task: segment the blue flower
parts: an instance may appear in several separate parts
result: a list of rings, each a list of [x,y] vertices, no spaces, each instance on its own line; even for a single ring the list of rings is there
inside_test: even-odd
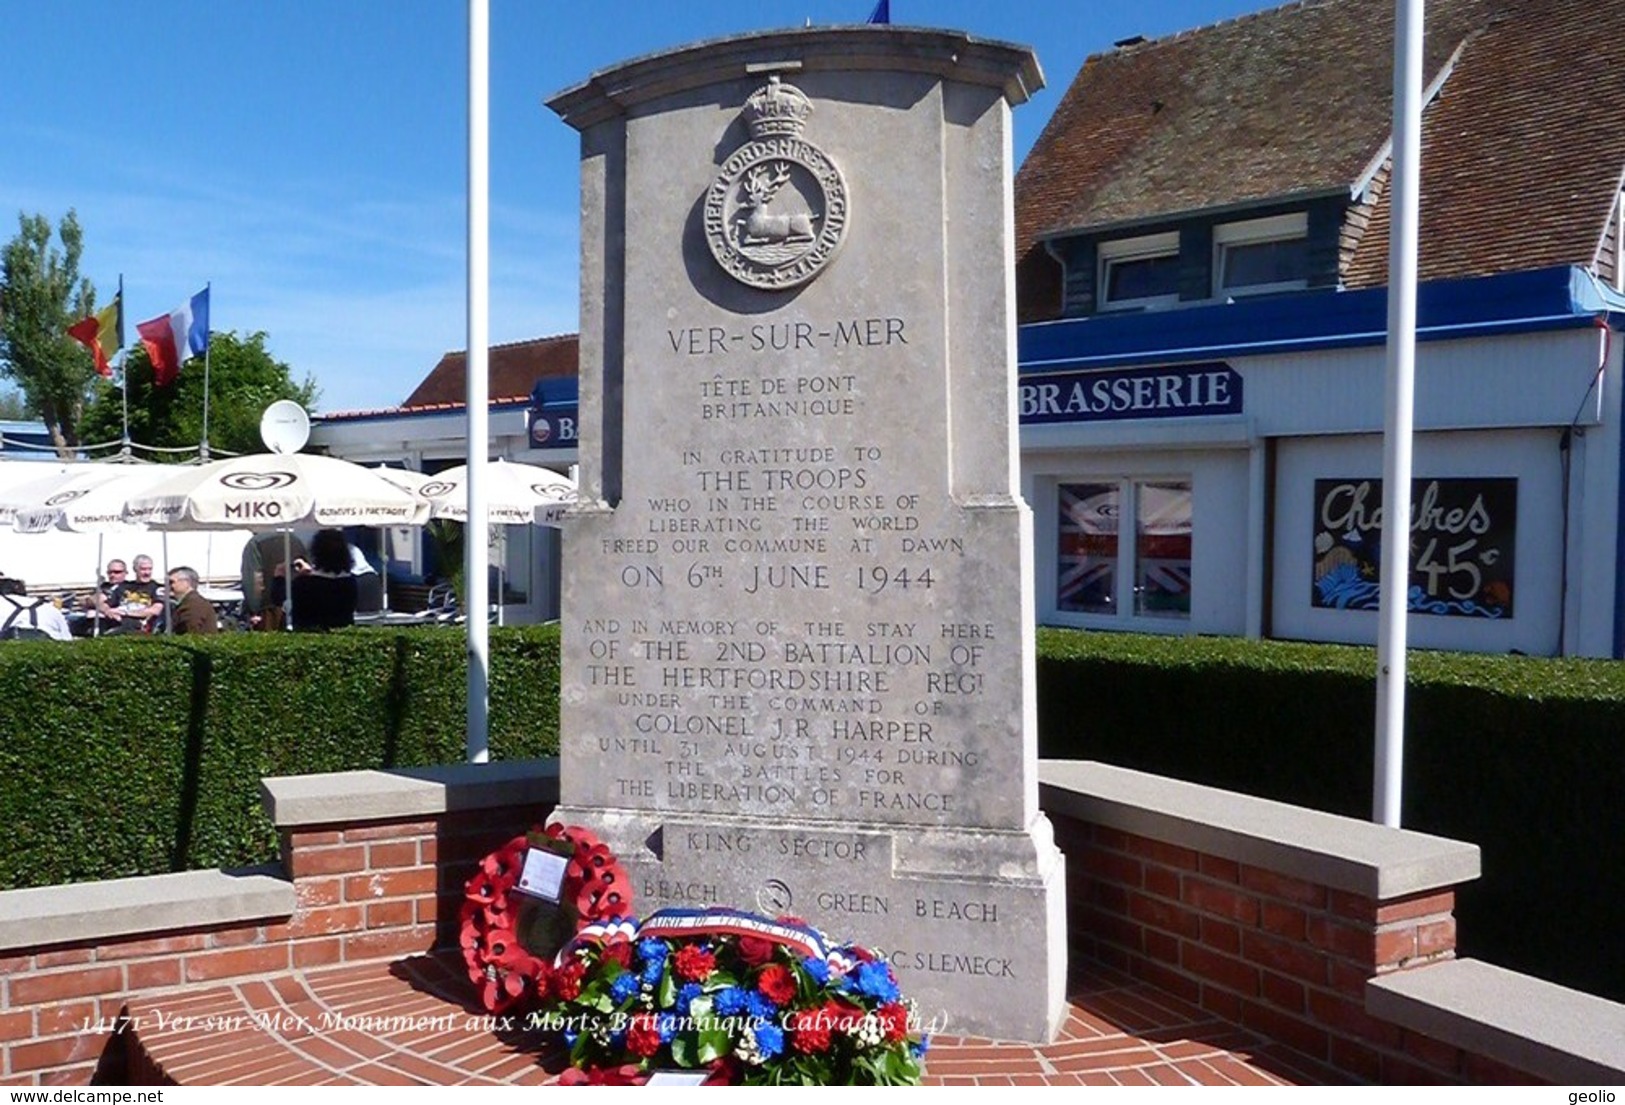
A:
[[[658,985],[665,972],[665,961],[657,961],[646,964],[641,974],[641,981],[651,986]]]
[[[638,955],[647,964],[659,964],[664,962],[668,954],[668,946],[664,941],[653,938],[646,938],[638,942],[637,949]]]
[[[624,1002],[638,992],[640,983],[639,977],[629,972],[623,972],[617,975],[611,984],[610,993],[613,1000],[617,1003]]]
[[[772,1058],[782,1053],[784,1045],[784,1036],[782,1028],[769,1022],[765,1022],[754,1027],[754,1034],[758,1050],[767,1058]]]
[[[625,1029],[619,1029],[611,1032],[610,1039],[610,1046],[618,1051],[623,1048],[625,1043],[627,1033]]]
[[[736,1016],[747,1008],[748,995],[746,991],[736,986],[729,986],[717,992],[713,1000],[713,1008],[718,1015],[725,1016]]]
[[[562,1033],[562,1037],[564,1042],[567,1047],[573,1047],[579,1037],[579,1033],[576,1029],[565,1028]]]
[[[677,991],[674,1004],[676,1011],[682,1015],[688,1015],[690,1008],[690,1003],[703,992],[700,983],[689,982],[682,985]]]
[[[749,1016],[755,1019],[765,1021],[770,1020],[775,1016],[777,1008],[766,996],[756,991],[751,991],[746,994],[745,1001],[745,1010]]]
[[[812,956],[808,956],[801,961],[801,966],[812,979],[821,986],[827,983],[830,975],[829,966],[825,959]]]
[[[662,1043],[669,1043],[675,1035],[677,1024],[677,1018],[672,1014],[660,1014],[656,1021]]]
[[[911,1045],[910,1049],[912,1056],[916,1059],[922,1058],[928,1051],[930,1047],[930,1035],[923,1035],[917,1044]]]
[[[899,995],[898,987],[891,975],[890,969],[883,962],[867,962],[860,965],[856,972],[856,989],[862,994],[883,1003],[896,1000]]]

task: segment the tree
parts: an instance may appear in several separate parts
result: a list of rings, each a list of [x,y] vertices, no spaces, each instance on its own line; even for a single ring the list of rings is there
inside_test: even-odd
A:
[[[20,230],[0,254],[0,375],[16,381],[29,408],[39,413],[59,451],[68,456],[78,444],[77,427],[82,416],[89,384],[96,374],[90,354],[66,334],[67,327],[95,311],[95,293],[92,284],[77,275],[84,241],[74,210],[70,209],[57,228],[60,249],[53,245],[50,224],[46,216],[19,214]]]
[[[32,419],[32,414],[23,396],[17,391],[0,391],[0,420],[28,421]]]
[[[265,451],[258,432],[263,410],[275,400],[291,399],[310,409],[320,393],[311,377],[294,384],[289,366],[273,358],[266,348],[267,334],[258,331],[242,339],[234,332],[211,332],[209,356],[209,441],[211,448],[234,454]],[[158,448],[196,449],[202,439],[205,365],[201,357],[187,361],[173,385],[156,388],[151,363],[144,348],[138,345],[127,352],[124,369],[128,379],[130,434],[133,443]],[[93,401],[80,426],[81,440],[90,444],[121,440],[123,400],[120,389],[110,381],[97,385]]]

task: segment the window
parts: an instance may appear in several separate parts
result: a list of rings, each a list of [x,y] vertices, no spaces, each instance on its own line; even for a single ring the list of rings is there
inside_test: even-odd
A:
[[[1138,618],[1189,619],[1191,598],[1192,498],[1190,481],[1158,479],[1059,484],[1058,571],[1056,606],[1060,612],[1114,616],[1127,612]],[[1121,518],[1132,518],[1132,548],[1125,551],[1121,539]],[[1125,554],[1133,558],[1124,571],[1119,570]]]
[[[1101,310],[1170,306],[1179,300],[1179,245],[1177,231],[1102,243],[1099,247],[1098,300]]]
[[[1308,265],[1307,214],[1298,213],[1217,226],[1214,231],[1214,295],[1220,299],[1240,296],[1301,289],[1307,287]]]

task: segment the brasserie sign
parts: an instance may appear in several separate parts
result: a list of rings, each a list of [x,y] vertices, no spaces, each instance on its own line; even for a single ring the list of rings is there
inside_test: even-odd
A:
[[[1411,558],[1407,607],[1412,613],[1504,619],[1513,617],[1517,487],[1516,478],[1448,478],[1413,480],[1411,514]],[[1312,606],[1319,608],[1369,610],[1378,609],[1382,527],[1382,480],[1352,478],[1315,480],[1314,544]]]
[[[1223,361],[1169,367],[1048,374],[1022,378],[1018,395],[1020,424],[1032,424],[1225,415],[1241,414],[1243,407],[1243,378]]]

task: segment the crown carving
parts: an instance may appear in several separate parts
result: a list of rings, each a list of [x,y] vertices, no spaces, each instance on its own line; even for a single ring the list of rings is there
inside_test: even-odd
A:
[[[742,110],[742,115],[754,139],[799,135],[813,109],[812,102],[794,86],[782,83],[778,75],[772,75],[767,85],[753,93],[746,101]]]

